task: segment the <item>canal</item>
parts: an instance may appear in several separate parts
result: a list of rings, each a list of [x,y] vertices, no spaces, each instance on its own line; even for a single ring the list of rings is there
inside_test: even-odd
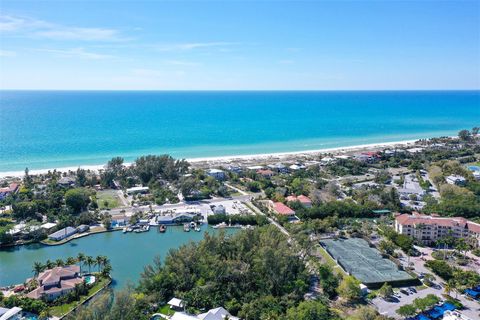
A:
[[[110,259],[113,270],[112,275],[114,287],[121,287],[129,283],[136,284],[145,265],[151,264],[156,255],[163,259],[170,249],[178,247],[191,241],[200,241],[206,231],[212,234],[219,232],[205,224],[200,232],[184,232],[182,227],[168,227],[167,233],[159,233],[156,228],[152,227],[149,232],[137,233],[123,233],[119,231],[96,234],[74,240],[60,246],[46,246],[39,244],[34,244],[9,248],[0,250],[0,286],[23,283],[25,279],[33,276],[32,268],[35,261],[44,263],[48,260],[65,259],[71,256],[76,257],[80,252],[95,257],[99,255],[105,255]],[[232,233],[234,229],[227,229],[227,233]]]

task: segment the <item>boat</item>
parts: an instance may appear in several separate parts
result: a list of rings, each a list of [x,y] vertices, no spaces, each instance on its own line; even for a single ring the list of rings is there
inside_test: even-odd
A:
[[[134,232],[136,233],[140,233],[143,231],[140,229],[135,229]]]
[[[212,227],[215,229],[224,228],[226,228],[228,226],[225,222],[223,222],[218,224]]]
[[[191,223],[190,221],[190,228],[195,229],[197,225],[193,220]]]
[[[167,229],[166,225],[163,224],[159,226],[159,232],[163,233],[166,232],[166,227]]]
[[[197,226],[193,229],[197,232],[200,232],[201,230],[202,229],[198,226]]]
[[[190,227],[188,223],[185,223],[183,229],[184,227],[184,231],[186,232],[189,232],[190,231]]]
[[[122,231],[124,233],[128,232],[127,231],[127,229],[125,226]]]

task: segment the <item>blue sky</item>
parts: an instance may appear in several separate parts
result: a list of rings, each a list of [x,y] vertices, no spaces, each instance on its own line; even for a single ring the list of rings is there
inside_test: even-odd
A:
[[[206,2],[116,1],[14,1],[0,0],[0,89],[56,89],[215,90],[256,89],[260,90],[403,89],[480,89],[480,1],[376,1],[331,1]]]

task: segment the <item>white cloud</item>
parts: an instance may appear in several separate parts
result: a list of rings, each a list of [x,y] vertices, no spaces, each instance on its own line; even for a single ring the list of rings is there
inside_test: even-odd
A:
[[[0,31],[13,34],[39,38],[46,38],[54,40],[70,40],[93,41],[123,41],[128,39],[121,37],[118,31],[114,29],[93,27],[94,28],[84,27],[78,27],[66,26],[32,18],[6,15],[0,15]]]
[[[4,50],[0,49],[0,57],[12,57],[16,56],[16,52],[8,50]]]
[[[73,48],[71,49],[65,49],[67,50],[59,49],[38,49],[38,51],[40,51],[54,54],[58,56],[65,57],[69,57],[85,59],[92,60],[98,60],[112,58],[114,56],[102,54],[90,52],[87,51],[83,48]]]
[[[230,42],[196,42],[194,43],[185,43],[169,44],[165,44],[157,45],[153,46],[155,50],[160,51],[187,51],[195,49],[206,48],[213,48],[215,47],[220,48],[237,44],[238,43]]]
[[[120,40],[120,38],[117,31],[112,29],[94,28],[58,27],[47,30],[34,32],[33,34],[36,36],[50,39],[59,40],[73,40],[96,41],[113,41]]]

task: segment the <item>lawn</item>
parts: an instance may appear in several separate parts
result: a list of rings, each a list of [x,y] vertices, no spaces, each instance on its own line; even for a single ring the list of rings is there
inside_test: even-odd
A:
[[[100,209],[112,209],[118,207],[121,202],[118,196],[115,191],[111,190],[104,190],[102,191],[98,191],[96,195],[98,205]]]
[[[172,310],[169,305],[165,305],[161,307],[158,311],[158,313],[160,313],[166,315],[171,316],[176,312]]]
[[[111,279],[105,278],[101,278],[97,277],[97,280],[92,288],[89,289],[88,295],[84,296],[81,296],[80,300],[79,301],[75,301],[57,306],[53,306],[49,308],[50,313],[52,316],[61,317],[74,308],[78,305],[83,303],[88,297],[96,293],[102,289],[110,280]]]

